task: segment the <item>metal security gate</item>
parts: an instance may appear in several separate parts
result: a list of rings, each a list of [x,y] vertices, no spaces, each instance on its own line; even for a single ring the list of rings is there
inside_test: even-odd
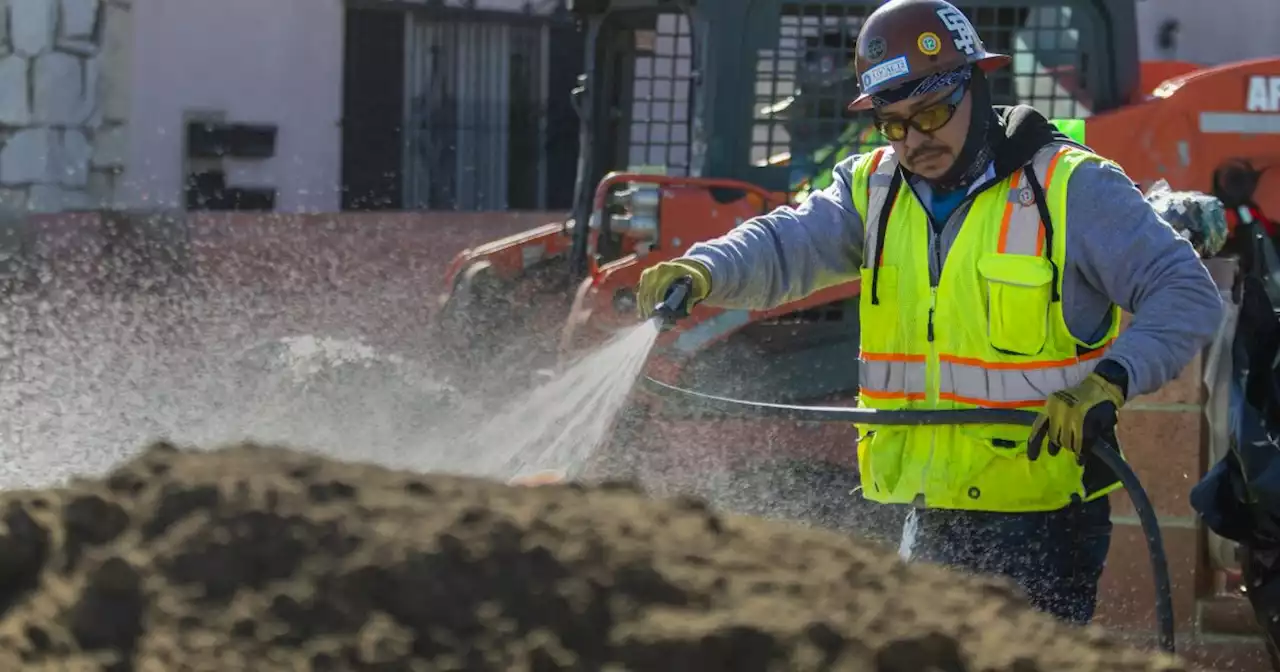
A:
[[[406,22],[404,173],[404,206],[411,209],[466,210],[543,209],[547,208],[549,139],[560,136],[560,126],[573,121],[549,116],[549,69],[552,38],[565,29],[553,19],[533,20],[526,16],[514,16],[510,22],[496,21],[492,14],[471,21],[452,13],[445,17],[427,11],[411,13]]]

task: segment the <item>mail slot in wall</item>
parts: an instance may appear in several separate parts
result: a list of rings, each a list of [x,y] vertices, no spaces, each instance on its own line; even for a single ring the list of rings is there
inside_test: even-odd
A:
[[[277,130],[276,125],[232,123],[228,124],[193,121],[187,124],[187,149],[189,158],[220,158],[227,157],[245,159],[262,159],[271,158],[275,153]]]

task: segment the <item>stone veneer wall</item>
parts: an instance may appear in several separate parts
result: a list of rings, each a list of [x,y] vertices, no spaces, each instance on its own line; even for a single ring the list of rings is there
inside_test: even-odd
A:
[[[131,0],[0,0],[0,211],[50,212],[113,207],[116,202],[116,187],[125,165],[131,43]]]

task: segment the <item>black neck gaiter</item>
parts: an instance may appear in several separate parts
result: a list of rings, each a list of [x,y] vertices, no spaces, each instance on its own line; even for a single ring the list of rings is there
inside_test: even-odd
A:
[[[968,85],[971,95],[972,111],[965,143],[950,169],[938,179],[928,181],[933,188],[940,191],[966,190],[985,173],[995,154],[995,147],[1001,138],[1001,126],[994,110],[988,81],[980,68],[974,67],[972,76]]]

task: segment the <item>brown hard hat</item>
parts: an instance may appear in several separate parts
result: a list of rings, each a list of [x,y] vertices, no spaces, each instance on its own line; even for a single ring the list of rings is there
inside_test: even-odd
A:
[[[856,44],[855,67],[862,94],[849,105],[849,110],[866,110],[872,106],[872,96],[934,74],[951,70],[967,64],[976,64],[987,72],[1006,66],[1013,59],[1006,55],[988,52],[969,19],[952,4],[943,0],[889,0],[868,16],[861,28]]]

